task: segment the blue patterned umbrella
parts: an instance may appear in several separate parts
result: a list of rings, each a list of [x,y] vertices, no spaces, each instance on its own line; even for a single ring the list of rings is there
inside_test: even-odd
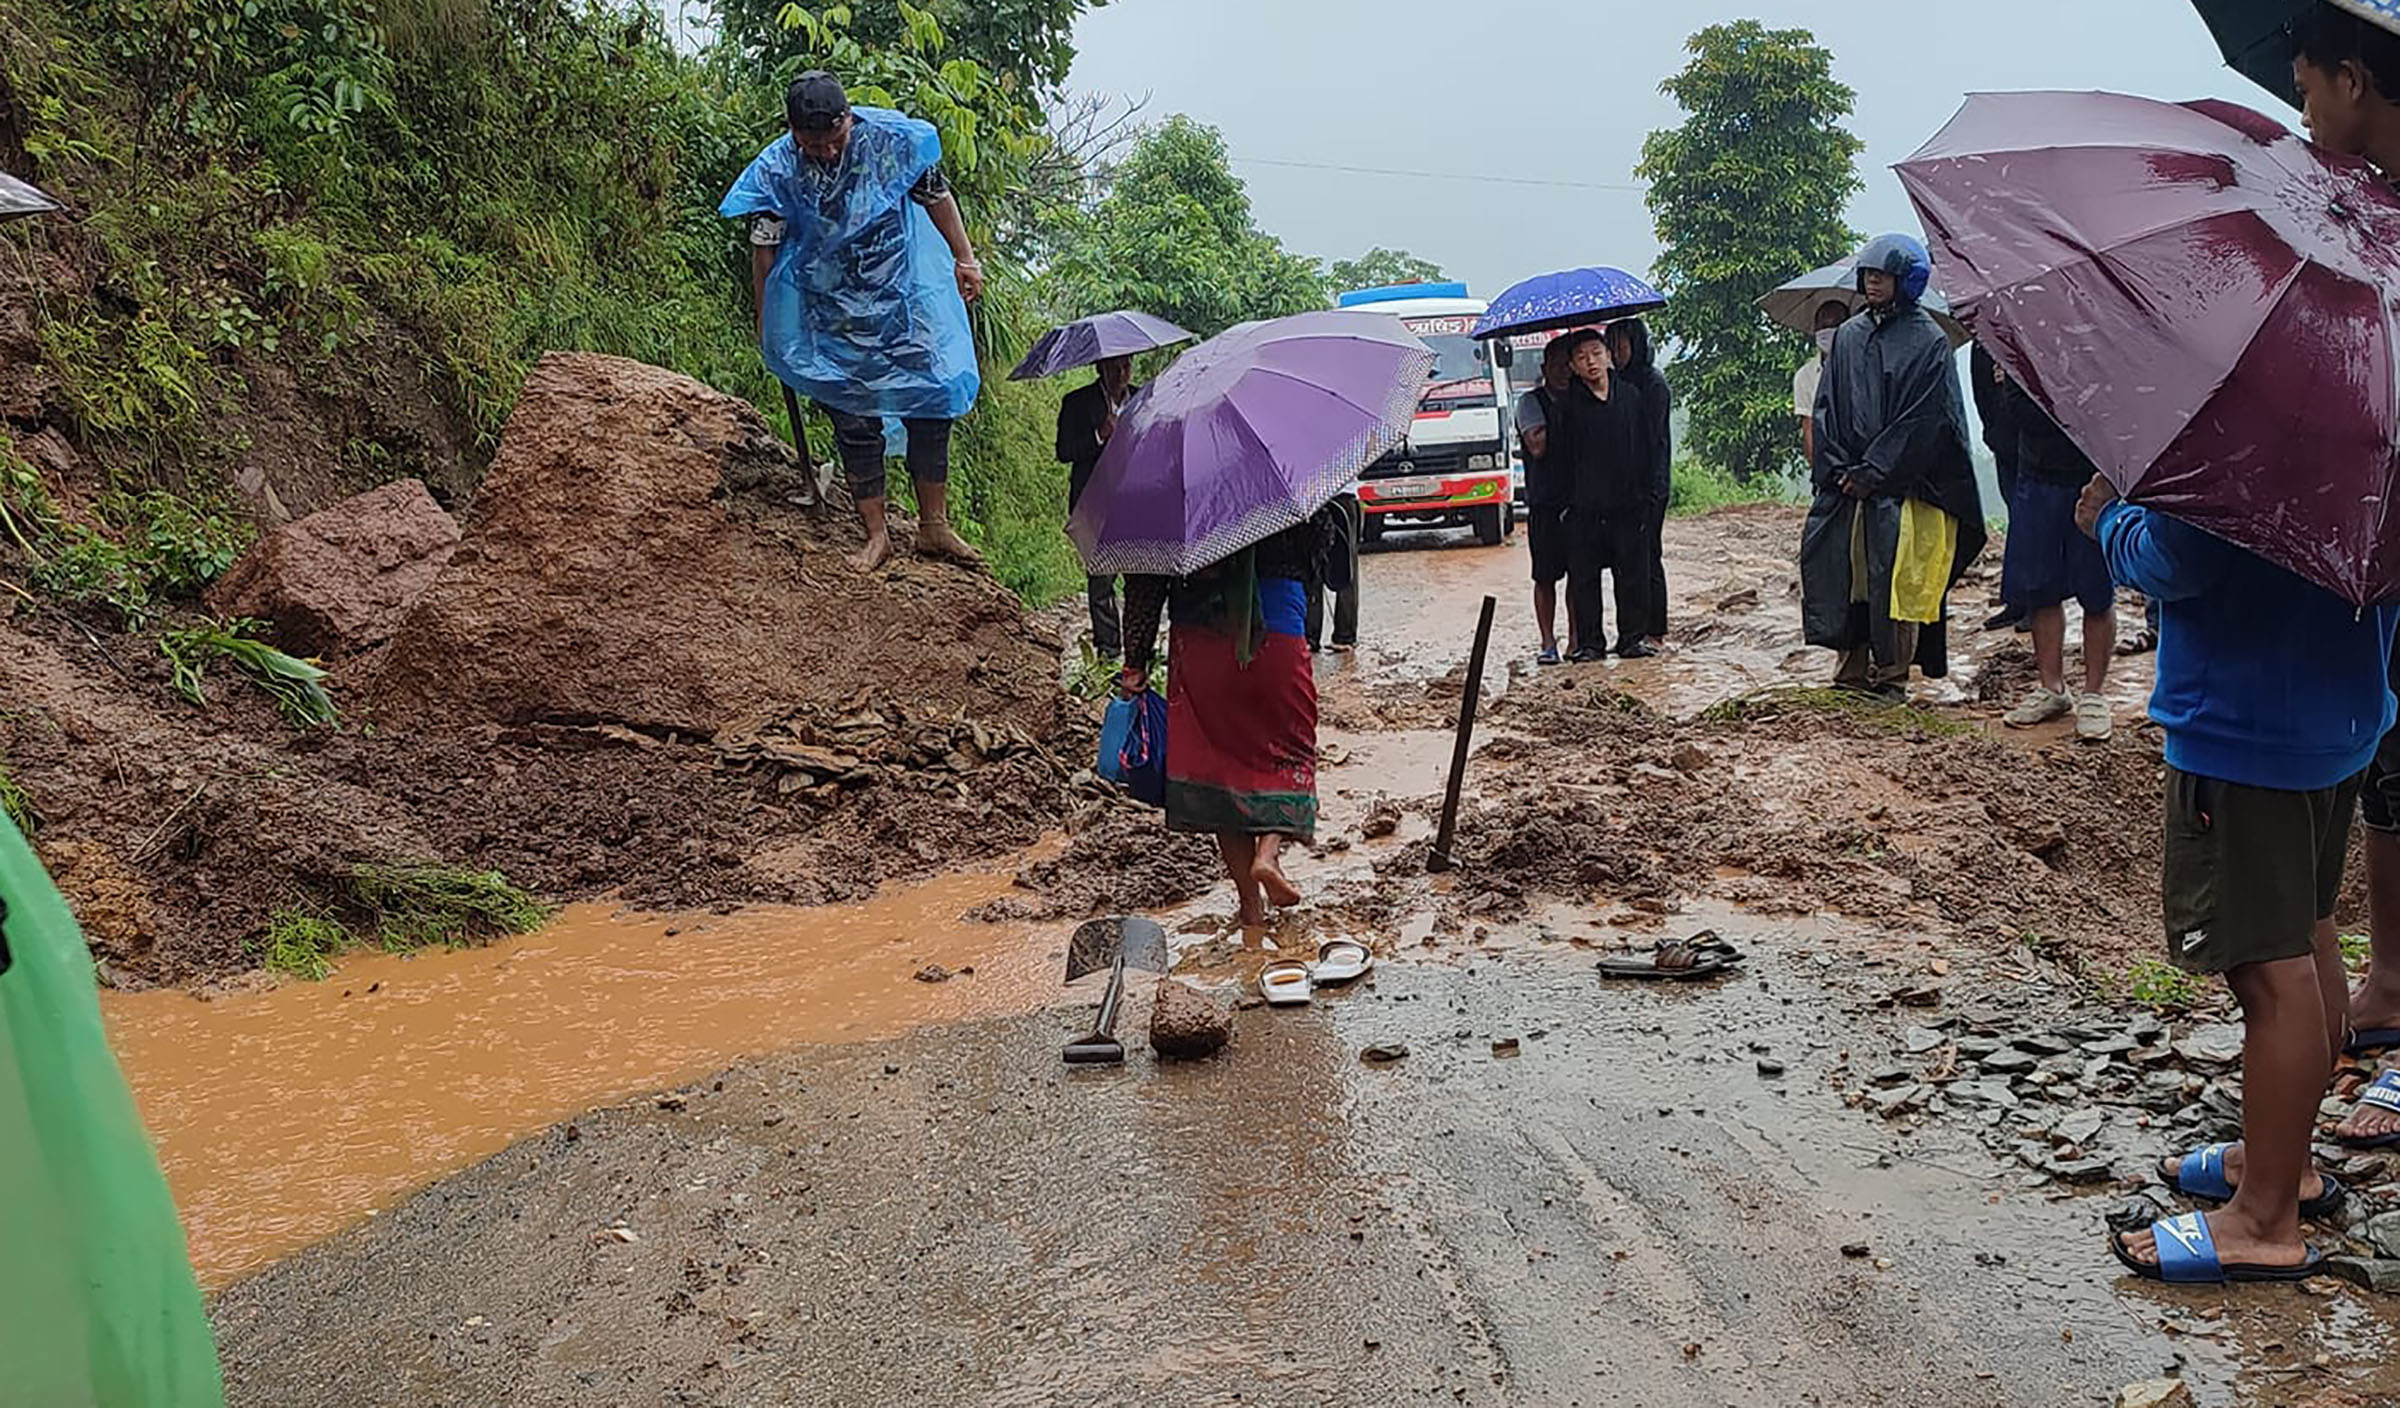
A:
[[[1492,302],[1471,333],[1476,340],[1564,328],[1647,312],[1664,307],[1667,300],[1657,289],[1639,277],[1613,267],[1597,266],[1539,275],[1513,285]]]
[[[2196,8],[2214,35],[2229,65],[2296,109],[2300,104],[2290,68],[2294,54],[2291,26],[2301,16],[2316,9],[2321,0],[2193,0]],[[2390,31],[2400,34],[2400,0],[2324,0]]]

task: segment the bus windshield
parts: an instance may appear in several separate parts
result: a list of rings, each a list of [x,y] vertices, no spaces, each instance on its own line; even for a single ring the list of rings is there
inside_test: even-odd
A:
[[[1438,360],[1428,379],[1429,386],[1433,385],[1480,380],[1488,376],[1482,346],[1462,334],[1420,335],[1420,339],[1436,352]]]

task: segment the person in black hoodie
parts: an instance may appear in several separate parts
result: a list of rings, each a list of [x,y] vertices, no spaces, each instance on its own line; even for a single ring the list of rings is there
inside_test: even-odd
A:
[[[1649,501],[1644,542],[1650,565],[1646,596],[1648,615],[1642,635],[1652,647],[1662,643],[1667,630],[1667,585],[1663,559],[1663,521],[1671,499],[1673,451],[1671,426],[1672,392],[1656,365],[1651,336],[1640,318],[1627,318],[1614,323],[1607,332],[1618,380],[1628,383],[1641,400],[1641,451],[1649,471]]]
[[[1606,656],[1601,580],[1603,572],[1613,573],[1619,632],[1616,654],[1640,659],[1655,653],[1644,637],[1650,618],[1648,605],[1649,563],[1645,529],[1651,500],[1650,465],[1643,452],[1640,397],[1629,384],[1615,377],[1606,340],[1597,331],[1583,330],[1568,336],[1574,381],[1555,399],[1554,418],[1548,432],[1548,459],[1553,473],[1562,472],[1570,486],[1569,520],[1572,542],[1569,597],[1580,647],[1572,658],[1586,662]]]

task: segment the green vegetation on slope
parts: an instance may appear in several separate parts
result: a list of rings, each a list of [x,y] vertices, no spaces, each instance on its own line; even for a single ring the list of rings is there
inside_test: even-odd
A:
[[[958,441],[965,530],[990,549],[1003,580],[1034,600],[1064,592],[1078,575],[1062,542],[1063,472],[1048,459],[1057,388],[1006,388],[996,378],[1052,303],[1010,258],[1016,231],[1082,194],[1080,170],[1061,168],[1042,126],[1037,93],[1063,73],[1076,0],[1010,5],[1010,24],[959,7],[742,5],[753,43],[679,55],[651,13],[548,0],[19,0],[0,39],[0,163],[29,172],[68,201],[67,216],[0,227],[0,287],[23,287],[34,305],[32,359],[16,359],[51,421],[81,450],[91,482],[47,480],[0,440],[0,544],[39,586],[71,602],[112,605],[132,625],[161,597],[187,597],[228,564],[246,536],[224,498],[235,465],[289,426],[260,410],[296,397],[354,412],[372,428],[338,440],[316,497],[416,473],[463,489],[492,447],[532,360],[551,348],[599,350],[673,368],[751,401],[780,426],[783,402],[756,350],[740,234],[714,210],[731,178],[780,127],[780,87],[802,65],[841,71],[861,101],[893,101],[942,128],[950,173],[999,290],[976,314],[992,387]],[[955,48],[936,15],[949,13],[993,55]]]

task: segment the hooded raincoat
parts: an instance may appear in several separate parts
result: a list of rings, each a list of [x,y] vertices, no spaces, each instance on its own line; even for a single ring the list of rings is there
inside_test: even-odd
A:
[[[888,109],[860,106],[842,159],[828,168],[802,157],[788,133],[769,143],[726,194],[719,212],[732,219],[770,211],[789,226],[766,284],[762,347],[769,366],[787,385],[822,404],[853,415],[954,420],[971,408],[980,387],[972,335],[947,244],[909,192],[941,158],[940,140],[932,125]]]
[[[1931,273],[1922,245],[1899,236],[1871,243],[1860,267],[1892,268],[1900,282],[1899,296],[1887,309],[1862,311],[1838,329],[1814,410],[1816,456],[1810,477],[1815,494],[1800,547],[1804,632],[1809,644],[1845,651],[1868,645],[1878,668],[1903,669],[1913,663],[1931,678],[1947,673],[1946,593],[1986,544],[1983,510],[1974,476],[1963,399],[1950,340],[1938,322],[1917,304]],[[1916,623],[1914,657],[1900,660],[1898,622]],[[1929,535],[1953,536],[1947,553],[1928,548]],[[1844,480],[1865,487],[1863,497],[1844,492]]]

